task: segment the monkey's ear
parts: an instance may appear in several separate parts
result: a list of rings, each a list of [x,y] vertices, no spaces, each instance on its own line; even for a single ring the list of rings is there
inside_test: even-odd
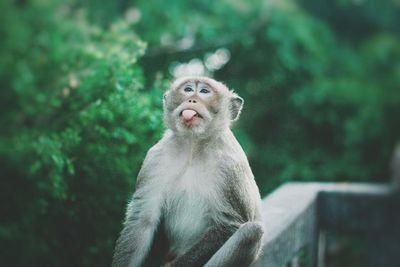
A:
[[[230,100],[230,112],[231,120],[233,121],[237,120],[239,116],[243,106],[244,101],[242,98],[235,94],[234,93],[232,97]]]
[[[163,95],[163,103],[165,104],[169,91],[166,91]]]

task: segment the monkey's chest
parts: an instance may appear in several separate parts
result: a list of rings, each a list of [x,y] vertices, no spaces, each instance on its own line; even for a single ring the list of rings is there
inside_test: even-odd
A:
[[[165,219],[165,228],[171,247],[171,251],[179,255],[198,241],[209,225],[207,217],[207,209],[206,204],[202,200],[195,197],[187,195],[187,193],[182,193],[171,200],[168,206],[167,215]]]
[[[182,254],[199,240],[211,223],[210,218],[210,214],[214,212],[214,208],[209,198],[209,191],[213,188],[205,188],[207,185],[200,182],[189,183],[191,182],[186,180],[182,183],[177,182],[174,186],[174,194],[169,197],[166,204],[165,229],[170,245],[171,252],[178,255]]]

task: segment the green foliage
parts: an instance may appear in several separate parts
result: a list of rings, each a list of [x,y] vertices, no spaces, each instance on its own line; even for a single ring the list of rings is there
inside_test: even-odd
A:
[[[242,94],[247,101],[241,126],[255,143],[249,153],[253,169],[264,193],[287,180],[364,181],[368,180],[381,181],[388,179],[388,164],[393,146],[400,133],[398,121],[395,114],[399,114],[398,70],[399,48],[399,39],[395,34],[375,35],[363,43],[349,43],[346,38],[334,34],[329,25],[310,16],[300,8],[292,5],[277,5],[270,7],[269,23],[263,33],[247,51],[246,65],[238,69],[241,60],[234,61],[235,50],[242,54],[246,54],[242,45],[232,50],[233,60],[221,71],[221,78],[241,77],[236,86],[244,89]],[[263,60],[249,71],[248,65]],[[286,19],[289,15],[293,20]]]
[[[232,86],[245,100],[245,108],[234,130],[247,153],[259,186],[264,195],[280,184],[289,180],[354,181],[388,181],[387,166],[393,145],[400,135],[399,117],[400,109],[400,38],[398,34],[399,6],[393,1],[293,1],[289,0],[271,1],[250,0],[192,1],[73,1],[30,0],[32,1],[0,1],[0,113],[1,210],[0,233],[0,254],[3,262],[15,266],[109,266],[114,243],[120,229],[126,202],[134,188],[135,178],[148,148],[161,137],[162,129],[162,92],[168,85],[164,77],[180,62],[187,62],[194,58],[204,61],[208,55],[223,47],[230,52],[230,59],[221,70],[209,69],[210,74]]]
[[[124,206],[134,187],[135,177],[147,150],[160,136],[162,131],[162,91],[165,86],[162,81],[157,81],[151,89],[144,90],[144,78],[137,61],[144,51],[145,45],[132,31],[126,21],[117,21],[105,29],[88,23],[83,12],[69,12],[64,5],[53,7],[43,2],[35,2],[22,8],[9,5],[2,10],[2,17],[10,27],[1,27],[7,38],[1,49],[1,108],[4,115],[1,119],[2,126],[0,146],[0,157],[2,161],[2,203],[8,203],[2,209],[3,219],[0,228],[2,259],[16,266],[78,266],[109,265],[116,235],[119,230]]]

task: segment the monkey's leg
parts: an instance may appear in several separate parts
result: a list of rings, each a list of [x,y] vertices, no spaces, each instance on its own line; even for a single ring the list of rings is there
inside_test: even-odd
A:
[[[221,229],[217,227],[213,227],[206,232],[201,239],[201,240],[188,250],[184,255],[180,256],[166,266],[171,267],[199,267],[204,266],[207,262],[213,255],[228,239],[232,234],[232,230],[225,229]]]
[[[206,267],[248,266],[257,258],[262,242],[263,228],[261,224],[256,222],[247,222],[241,226],[212,257],[205,266]]]

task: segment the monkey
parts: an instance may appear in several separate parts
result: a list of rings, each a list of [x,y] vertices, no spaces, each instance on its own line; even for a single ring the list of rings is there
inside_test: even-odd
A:
[[[135,192],[127,208],[124,226],[116,243],[112,266],[117,267],[160,266],[177,267],[205,266],[209,267],[222,266],[249,266],[256,260],[260,252],[264,230],[261,221],[261,197],[245,153],[230,129],[232,123],[239,118],[244,100],[222,83],[207,77],[183,77],[174,81],[164,95],[163,102],[165,131],[163,137],[147,153],[137,177]],[[156,264],[151,261],[157,257],[161,258]]]

